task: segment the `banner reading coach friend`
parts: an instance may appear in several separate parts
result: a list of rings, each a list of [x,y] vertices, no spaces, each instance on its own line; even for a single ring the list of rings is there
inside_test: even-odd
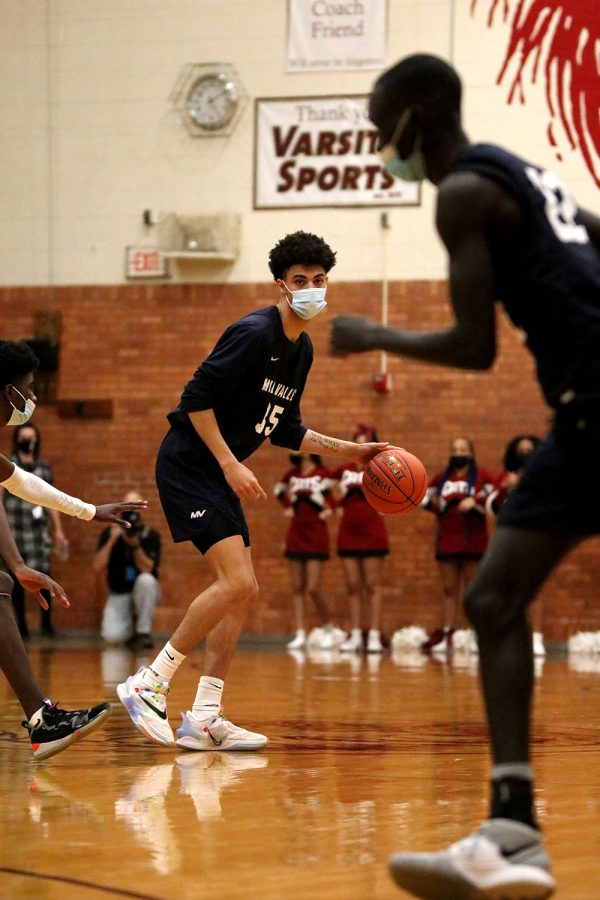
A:
[[[288,72],[319,71],[337,71],[384,68],[386,61],[387,27],[387,0],[323,0],[288,0]]]
[[[417,205],[420,201],[419,186],[394,179],[382,166],[377,153],[377,131],[367,117],[367,96],[303,98],[258,98],[255,106],[254,209],[306,207],[344,207]]]

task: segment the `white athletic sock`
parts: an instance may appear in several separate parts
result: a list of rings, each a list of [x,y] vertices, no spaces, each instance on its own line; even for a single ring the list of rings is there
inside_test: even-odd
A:
[[[158,678],[169,683],[186,657],[175,649],[168,641],[149,667]]]
[[[203,675],[199,681],[197,692],[192,709],[192,713],[193,717],[199,720],[204,720],[208,718],[217,716],[221,707],[221,702],[224,685],[224,681],[215,677]]]

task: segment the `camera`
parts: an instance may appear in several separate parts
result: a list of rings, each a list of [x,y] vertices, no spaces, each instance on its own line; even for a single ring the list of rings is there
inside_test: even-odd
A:
[[[126,529],[129,534],[137,530],[141,517],[139,511],[134,510],[123,512],[121,518],[130,524],[131,528],[130,529]]]

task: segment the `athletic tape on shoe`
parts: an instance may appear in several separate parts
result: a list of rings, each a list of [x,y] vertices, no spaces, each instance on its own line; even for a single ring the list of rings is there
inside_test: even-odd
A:
[[[15,465],[12,475],[0,484],[4,488],[12,494],[35,505],[40,505],[88,521],[94,518],[96,511],[96,507],[62,492],[34,474],[27,472]]]

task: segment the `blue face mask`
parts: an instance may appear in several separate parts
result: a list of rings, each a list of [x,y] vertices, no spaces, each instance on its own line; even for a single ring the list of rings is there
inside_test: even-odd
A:
[[[305,320],[312,319],[324,310],[327,305],[325,298],[326,292],[326,288],[310,288],[293,291],[291,291],[283,281],[285,288],[291,295],[292,299],[290,300],[286,297],[291,308],[299,317]]]
[[[401,116],[390,140],[380,151],[379,155],[383,162],[386,169],[392,176],[408,182],[420,182],[426,179],[427,175],[425,159],[420,147],[421,140],[420,135],[417,140],[417,144],[410,155],[405,159],[401,159],[396,145],[400,138],[408,122],[412,111],[409,106]]]

